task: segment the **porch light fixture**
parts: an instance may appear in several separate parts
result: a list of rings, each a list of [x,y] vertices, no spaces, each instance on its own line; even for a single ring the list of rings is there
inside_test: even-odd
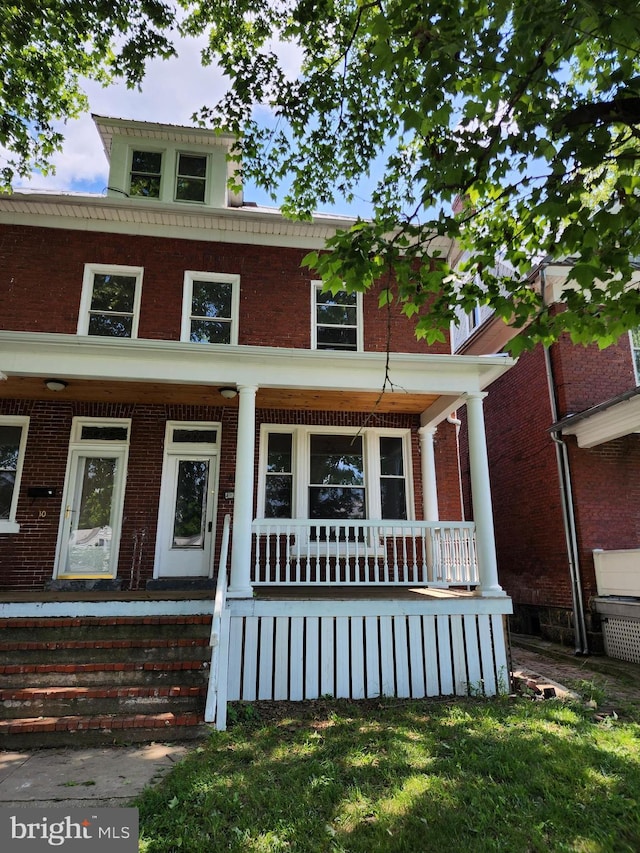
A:
[[[43,382],[48,390],[56,392],[62,391],[66,388],[68,384],[66,381],[59,379],[47,379]]]
[[[224,398],[229,400],[233,399],[237,396],[238,392],[236,388],[232,387],[223,387],[219,389],[220,395]]]

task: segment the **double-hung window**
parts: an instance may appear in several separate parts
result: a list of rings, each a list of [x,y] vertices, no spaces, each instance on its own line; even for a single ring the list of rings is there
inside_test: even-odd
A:
[[[186,271],[184,281],[183,310],[181,340],[196,343],[238,344],[239,275]]]
[[[162,170],[162,152],[154,151],[132,150],[129,189],[130,197],[160,198]]]
[[[86,264],[85,269],[77,333],[93,336],[124,338],[137,338],[139,313],[143,268],[113,265]]]
[[[361,351],[363,347],[362,308],[362,293],[332,292],[322,290],[322,282],[312,282],[312,319],[311,340],[313,349],[352,351]]]
[[[28,417],[0,417],[0,533],[15,533],[19,531],[19,526],[16,522],[16,514],[22,469],[29,421]]]
[[[202,204],[205,200],[207,171],[207,156],[184,153],[177,153],[176,174],[175,199],[181,201],[198,202]]]
[[[262,430],[261,465],[261,504],[258,511],[266,518],[334,519],[340,522],[372,518],[403,520],[410,518],[411,506],[411,487],[409,478],[410,436],[409,431],[366,428],[358,432],[335,428],[264,426]]]

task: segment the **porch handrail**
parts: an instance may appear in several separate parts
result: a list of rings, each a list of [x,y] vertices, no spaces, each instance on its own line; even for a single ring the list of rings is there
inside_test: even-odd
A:
[[[204,716],[205,722],[215,722],[217,730],[224,730],[226,726],[227,704],[227,682],[229,631],[229,613],[226,606],[227,580],[227,568],[231,523],[231,518],[228,513],[224,518],[223,531],[218,569],[216,589],[210,639],[211,655],[209,678]]]
[[[414,521],[369,519],[347,520],[325,519],[256,519],[253,523],[254,553],[252,585],[375,585],[447,587],[476,586],[479,582],[474,522],[456,521]]]

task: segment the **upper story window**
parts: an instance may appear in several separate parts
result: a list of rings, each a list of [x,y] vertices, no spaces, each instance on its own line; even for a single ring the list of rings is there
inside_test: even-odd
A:
[[[78,334],[97,336],[125,338],[133,338],[137,337],[143,268],[123,266],[90,265],[86,264],[85,269],[78,327]]]
[[[184,282],[183,310],[181,340],[197,343],[215,343],[236,345],[238,341],[238,321],[240,280],[239,275],[186,271]]]
[[[362,316],[362,294],[340,291],[335,294],[322,291],[322,282],[312,282],[312,348],[349,351],[361,351],[363,347]]]
[[[634,362],[635,377],[637,386],[640,382],[640,328],[637,328],[630,331],[631,345]]]
[[[134,149],[131,153],[131,164],[129,176],[129,193],[131,197],[169,200],[172,191],[174,200],[198,203],[204,203],[206,199],[208,164],[208,156],[170,150],[164,152]],[[173,188],[171,188],[171,171],[174,171]]]
[[[162,167],[162,152],[133,150],[132,155],[129,194],[136,197],[160,198]]]
[[[21,475],[29,421],[28,417],[0,417],[0,533],[19,533],[19,526],[16,522],[16,514]]]
[[[177,158],[176,183],[175,196],[176,200],[204,203],[205,199],[207,168],[207,157],[192,154],[178,153]]]

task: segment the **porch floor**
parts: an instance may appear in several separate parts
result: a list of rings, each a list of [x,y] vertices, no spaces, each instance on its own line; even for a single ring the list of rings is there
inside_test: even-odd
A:
[[[421,587],[372,586],[281,586],[255,587],[253,599],[262,600],[385,600],[415,601],[422,597],[432,600],[445,599],[471,599],[476,596],[472,591],[457,589],[445,589]],[[213,590],[142,590],[126,591],[104,590],[75,590],[71,591],[49,590],[6,590],[0,590],[0,603],[15,603],[79,601],[95,602],[102,601],[124,602],[129,601],[164,601],[213,600],[215,596]]]

